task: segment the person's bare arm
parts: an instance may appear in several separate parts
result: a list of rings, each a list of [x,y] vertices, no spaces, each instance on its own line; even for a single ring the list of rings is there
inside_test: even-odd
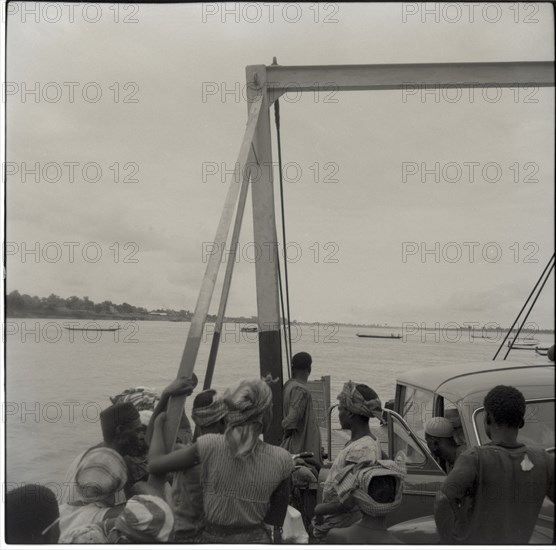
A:
[[[264,522],[274,527],[274,538],[273,542],[277,544],[281,543],[281,530],[286,516],[291,490],[291,476],[289,476],[282,481],[272,494],[270,500],[270,507],[265,517]]]
[[[164,438],[164,425],[166,418],[166,413],[161,413],[156,419],[153,434],[149,451],[149,472],[151,475],[158,476],[169,472],[187,470],[200,462],[197,444],[168,453],[166,453]]]
[[[279,527],[282,526],[286,515],[291,489],[291,476],[289,476],[282,481],[272,494],[270,500],[270,507],[264,521],[268,524]]]
[[[152,439],[155,421],[159,414],[166,410],[170,397],[182,395],[190,396],[191,395],[196,385],[192,378],[187,378],[181,377],[176,379],[163,390],[160,398],[154,410],[148,425],[145,436],[146,441],[150,445]]]
[[[318,504],[315,508],[315,515],[317,518],[321,517],[325,515],[334,515],[347,512],[353,509],[353,502],[349,499],[343,502],[339,500],[334,500],[330,502]]]

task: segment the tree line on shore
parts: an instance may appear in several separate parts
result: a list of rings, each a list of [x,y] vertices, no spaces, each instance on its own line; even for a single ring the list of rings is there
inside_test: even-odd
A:
[[[126,302],[117,304],[107,300],[97,303],[91,301],[87,295],[82,298],[75,296],[63,298],[55,294],[46,297],[31,296],[27,294],[21,294],[17,289],[6,295],[6,316],[11,317],[54,317],[101,318],[170,319],[184,321],[191,321],[192,313],[188,310],[158,309],[150,312],[146,308],[134,306]]]
[[[17,289],[6,295],[6,317],[45,318],[85,318],[135,320],[156,320],[191,321],[193,314],[190,310],[158,309],[149,311],[148,309],[131,305],[126,302],[116,304],[108,300],[97,303],[91,301],[87,295],[82,298],[74,296],[65,299],[53,293],[46,297],[31,296],[27,294],[21,294]],[[361,324],[328,322],[327,325],[338,325],[358,327],[402,329],[405,327],[376,324]],[[231,317],[225,316],[225,322],[248,323],[257,323],[257,317]],[[534,333],[553,333],[554,329],[543,329],[535,328]],[[441,329],[433,327],[429,328],[419,327],[425,330],[457,330],[452,328],[445,327]],[[216,315],[208,314],[207,321],[216,322]],[[317,324],[293,320],[291,324]],[[481,332],[481,328],[476,328],[475,332]],[[499,330],[508,330],[499,326]]]

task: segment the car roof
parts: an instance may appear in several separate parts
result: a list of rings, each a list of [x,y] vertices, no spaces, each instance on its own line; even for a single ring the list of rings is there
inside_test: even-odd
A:
[[[517,387],[522,390],[526,398],[539,397],[532,387],[545,388],[545,397],[554,396],[555,372],[554,363],[531,363],[515,361],[489,361],[457,363],[412,370],[403,375],[398,376],[398,384],[410,385],[449,397],[454,402],[473,394],[484,392],[485,394],[493,387],[499,384],[509,385]],[[532,392],[524,391],[526,387],[531,387]]]

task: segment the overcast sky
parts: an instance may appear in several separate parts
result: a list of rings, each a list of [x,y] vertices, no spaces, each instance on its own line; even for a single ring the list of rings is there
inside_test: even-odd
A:
[[[553,14],[550,5],[491,4],[450,10],[429,3],[438,12],[426,14],[420,4],[275,4],[272,16],[268,5],[212,4],[100,6],[98,10],[60,4],[34,14],[10,3],[7,47],[7,214],[7,290],[39,295],[78,296],[155,308],[194,309],[204,272],[203,243],[213,241],[231,174],[243,135],[248,111],[244,100],[245,66],[257,64],[306,65],[509,61],[546,61],[554,59]],[[297,320],[398,324],[468,322],[510,325],[554,250],[554,88],[487,90],[477,89],[425,94],[384,91],[286,95],[280,100],[283,162],[288,164],[285,192],[287,236],[292,261],[289,266],[291,314]],[[253,235],[249,200],[242,229],[240,261],[236,267],[228,308],[229,315],[256,315]],[[553,328],[554,275],[529,319],[543,327]],[[218,287],[210,311],[217,312]]]

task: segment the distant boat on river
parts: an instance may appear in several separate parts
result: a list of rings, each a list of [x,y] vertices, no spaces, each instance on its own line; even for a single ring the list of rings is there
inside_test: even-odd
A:
[[[529,336],[529,337],[509,339],[508,342],[508,347],[519,350],[525,350],[529,349],[533,350],[539,346],[540,342],[536,339]]]
[[[121,329],[119,328],[121,327],[104,328],[98,327],[70,327],[67,326],[63,327],[70,331],[95,331],[110,332],[114,332]]]
[[[395,334],[387,335],[378,335],[368,334],[358,333],[355,335],[361,338],[367,338],[388,339],[401,339],[401,335],[393,335]]]

